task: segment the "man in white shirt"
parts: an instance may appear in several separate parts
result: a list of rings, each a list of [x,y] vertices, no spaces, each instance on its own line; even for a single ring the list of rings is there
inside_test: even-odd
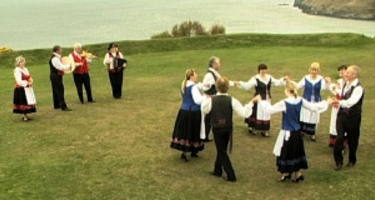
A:
[[[340,170],[343,165],[343,156],[342,152],[343,148],[343,144],[345,139],[345,132],[347,135],[349,150],[349,161],[347,165],[349,167],[353,167],[356,163],[356,153],[359,141],[361,120],[362,106],[364,95],[364,90],[360,83],[358,79],[359,75],[360,68],[356,65],[352,65],[347,68],[344,74],[345,83],[341,91],[341,95],[342,99],[335,102],[334,105],[338,107],[339,109],[336,122],[337,136],[336,142],[334,148],[334,157],[336,164],[335,170]]]
[[[204,77],[203,82],[203,90],[205,94],[211,96],[216,95],[217,91],[215,84],[217,79],[221,78],[221,76],[218,71],[219,71],[221,67],[220,59],[214,56],[209,59],[208,68],[208,70]],[[209,138],[209,134],[211,130],[210,115],[211,114],[209,114],[205,116],[205,129],[206,137],[204,141],[207,142],[211,141]]]
[[[52,86],[53,97],[54,107],[56,109],[62,109],[62,111],[71,111],[71,109],[67,107],[64,97],[64,90],[63,79],[64,71],[69,70],[71,66],[63,64],[61,58],[62,52],[62,48],[58,45],[53,47],[53,54],[50,59],[49,63],[50,69],[50,78]]]
[[[218,79],[216,85],[219,92],[213,97],[204,99],[201,106],[203,113],[211,115],[211,121],[217,153],[214,170],[211,174],[221,178],[223,169],[227,175],[227,181],[235,182],[236,178],[235,173],[228,155],[227,152],[228,142],[230,151],[232,144],[233,120],[233,111],[237,113],[241,117],[245,118],[249,117],[252,113],[253,101],[255,101],[255,98],[250,102],[244,106],[236,99],[233,97],[229,96],[227,92],[229,88],[229,82],[227,78],[223,77]]]

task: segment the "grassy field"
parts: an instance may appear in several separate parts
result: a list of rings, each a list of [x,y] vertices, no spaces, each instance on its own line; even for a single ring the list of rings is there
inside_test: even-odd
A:
[[[64,76],[66,100],[73,112],[53,111],[48,64],[49,50],[24,51],[0,56],[0,200],[31,199],[59,200],[72,199],[84,200],[125,199],[308,199],[374,199],[375,161],[375,143],[372,110],[375,106],[375,84],[373,80],[375,72],[375,41],[361,36],[349,34],[297,35],[257,35],[252,34],[204,38],[163,40],[132,42],[121,42],[121,46],[130,63],[125,79],[124,98],[120,100],[112,99],[107,74],[101,63],[106,44],[87,47],[101,57],[92,64],[91,74],[94,98],[98,103],[80,105],[71,75]],[[270,138],[248,135],[242,119],[235,117],[234,148],[231,157],[239,181],[235,183],[229,183],[208,174],[213,168],[215,154],[214,143],[209,143],[198,159],[193,159],[186,163],[180,161],[178,152],[169,148],[174,121],[181,102],[179,88],[186,68],[195,67],[202,77],[206,70],[208,58],[213,55],[219,56],[222,60],[222,74],[233,80],[247,80],[256,73],[256,66],[260,63],[268,63],[271,74],[278,78],[287,73],[297,80],[307,73],[307,66],[314,61],[321,62],[323,75],[336,77],[336,67],[342,64],[355,63],[362,67],[362,82],[366,89],[362,128],[357,167],[337,172],[333,170],[334,164],[331,150],[327,145],[330,112],[323,113],[316,143],[305,141],[310,168],[305,172],[306,181],[300,184],[277,182],[278,175],[272,150],[280,124],[280,114],[272,118],[272,134]],[[34,78],[34,87],[38,102],[38,113],[33,116],[34,120],[23,124],[20,117],[11,113],[14,81],[12,76],[13,58],[21,53],[30,61],[28,67]],[[232,88],[229,92],[243,102],[248,101],[253,93]],[[283,88],[273,88],[273,103],[283,98]]]

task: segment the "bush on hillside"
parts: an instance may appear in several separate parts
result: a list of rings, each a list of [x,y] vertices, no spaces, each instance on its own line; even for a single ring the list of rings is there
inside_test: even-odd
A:
[[[224,26],[222,25],[216,24],[212,26],[210,30],[210,34],[213,35],[224,35],[226,30]]]
[[[189,21],[191,20],[180,23],[182,24],[177,24],[173,26],[171,32],[166,31],[152,36],[151,39],[169,38],[173,37],[177,38],[178,37],[191,37],[209,35],[225,34],[225,30],[224,26],[220,25],[213,25],[209,32],[207,32],[205,27],[199,22],[197,21]]]

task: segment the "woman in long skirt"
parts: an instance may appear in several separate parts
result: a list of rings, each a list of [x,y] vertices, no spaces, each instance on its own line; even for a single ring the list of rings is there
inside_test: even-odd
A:
[[[181,158],[185,161],[189,161],[186,154],[191,151],[191,157],[198,157],[198,152],[204,150],[204,145],[203,141],[200,136],[203,121],[201,114],[201,109],[200,105],[203,99],[201,92],[201,85],[197,84],[198,76],[194,69],[188,69],[185,74],[185,79],[182,84],[181,92],[183,99],[175,124],[170,147],[178,150],[182,151]]]
[[[314,111],[324,112],[328,108],[328,104],[333,100],[323,101],[319,103],[311,103],[304,99],[298,96],[296,82],[288,81],[285,91],[286,98],[271,106],[271,104],[267,101],[261,101],[260,105],[271,114],[282,112],[282,127],[279,133],[273,152],[276,157],[276,163],[278,170],[282,175],[279,181],[283,182],[289,179],[294,175],[294,182],[304,181],[304,177],[301,170],[308,168],[308,165],[304,147],[303,139],[300,131],[301,127],[299,120],[302,108]]]
[[[260,95],[263,100],[271,102],[271,86],[280,86],[285,85],[285,77],[280,79],[276,79],[269,74],[267,65],[261,63],[258,67],[258,74],[254,76],[247,82],[241,82],[243,81],[236,82],[237,87],[246,90],[250,90],[251,88],[255,88],[255,92],[254,96]],[[264,136],[269,136],[270,124],[270,115],[255,103],[253,107],[253,111],[251,116],[244,121],[248,124],[248,132],[254,134],[259,133]]]
[[[15,80],[16,82],[14,92],[13,105],[14,103],[13,109],[13,113],[20,114],[24,115],[23,116],[22,120],[27,121],[31,119],[28,116],[29,113],[33,113],[36,112],[36,101],[34,93],[32,86],[33,84],[33,80],[28,70],[25,65],[26,65],[26,61],[24,57],[20,56],[16,58],[14,73]]]
[[[328,89],[328,85],[325,80],[320,74],[320,64],[314,61],[309,68],[309,74],[302,78],[298,84],[298,88],[304,88],[303,98],[309,102],[313,103],[320,102],[322,98],[321,95],[321,90]],[[320,116],[320,112],[312,111],[303,107],[302,107],[300,119],[301,123],[301,131],[309,135],[311,140],[312,141],[316,141],[316,132],[317,126],[319,122]]]

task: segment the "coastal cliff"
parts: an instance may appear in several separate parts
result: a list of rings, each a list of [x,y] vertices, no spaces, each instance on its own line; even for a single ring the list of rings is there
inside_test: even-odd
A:
[[[294,6],[299,8],[305,13],[316,15],[323,15],[341,18],[355,19],[368,20],[375,20],[375,0],[295,0]]]

